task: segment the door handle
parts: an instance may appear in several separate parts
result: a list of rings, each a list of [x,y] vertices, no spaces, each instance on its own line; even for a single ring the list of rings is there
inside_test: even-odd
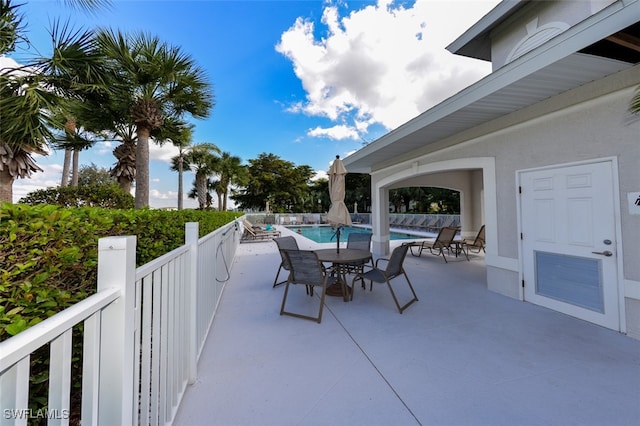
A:
[[[606,250],[602,252],[596,252],[594,251],[591,253],[596,254],[603,255],[607,257],[610,257],[614,254],[611,251],[607,250]]]

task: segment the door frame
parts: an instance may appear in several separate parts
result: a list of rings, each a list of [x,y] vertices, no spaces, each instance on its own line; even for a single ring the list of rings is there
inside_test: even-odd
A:
[[[617,157],[601,157],[583,161],[560,163],[538,167],[516,170],[516,174],[517,222],[517,235],[519,236],[523,232],[522,215],[522,197],[518,190],[522,184],[523,174],[530,172],[559,169],[575,166],[598,163],[608,163],[611,169],[612,181],[614,222],[616,241],[615,249],[617,254],[616,257],[618,309],[620,332],[626,333],[625,294],[623,267],[623,251],[621,221],[621,210],[619,184],[619,177]],[[519,282],[524,282],[524,255],[523,240],[518,237],[519,278]],[[519,289],[519,299],[525,301],[525,296],[524,287],[521,285]]]

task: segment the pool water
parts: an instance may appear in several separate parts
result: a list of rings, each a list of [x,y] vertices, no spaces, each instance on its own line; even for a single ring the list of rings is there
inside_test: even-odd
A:
[[[308,238],[318,243],[323,243],[336,242],[336,238],[335,236],[336,230],[334,227],[326,226],[314,226],[312,227],[288,227],[291,229],[307,238]],[[345,226],[342,230],[340,236],[340,242],[346,242],[350,233],[371,233],[371,230],[363,228]],[[391,232],[390,237],[392,240],[407,239],[413,239],[417,238],[416,235],[406,234],[395,232]]]

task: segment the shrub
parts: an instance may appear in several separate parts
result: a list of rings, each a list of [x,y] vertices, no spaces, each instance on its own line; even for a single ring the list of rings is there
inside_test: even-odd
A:
[[[4,204],[0,206],[0,342],[80,301],[96,291],[97,275],[98,239],[105,236],[126,235],[137,235],[137,265],[141,265],[184,244],[184,227],[186,222],[199,222],[200,236],[205,235],[232,221],[239,214],[230,212],[131,210],[109,210],[101,208],[63,208],[51,205],[32,206]],[[32,353],[30,364],[30,397],[29,406],[33,411],[47,407],[47,390],[49,374],[49,344]],[[71,423],[78,424],[82,375],[81,363],[76,361],[82,358],[81,324],[74,331],[72,374]],[[29,424],[38,424],[30,420]]]
[[[115,209],[133,209],[135,202],[134,197],[130,194],[124,191],[115,183],[108,184],[94,183],[85,185],[81,185],[77,187],[57,187],[33,191],[21,199],[20,203],[32,205],[45,204],[57,205],[64,207],[99,207]]]
[[[30,206],[22,204],[3,204],[0,210],[0,342],[94,293],[96,289],[97,272],[98,238],[119,235],[137,235],[136,264],[142,265],[184,244],[184,227],[186,222],[199,222],[200,237],[234,220],[238,213],[188,210],[178,211],[143,210],[109,210],[101,208],[65,208],[49,205]]]

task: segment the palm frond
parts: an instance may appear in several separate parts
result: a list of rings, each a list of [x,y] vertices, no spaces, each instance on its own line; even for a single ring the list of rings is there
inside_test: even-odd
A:
[[[22,4],[12,4],[11,0],[0,0],[0,55],[14,51],[17,43],[21,41],[27,41],[24,36],[26,27],[24,23],[24,16],[20,13],[19,8]]]
[[[0,128],[0,139],[11,147],[28,146],[37,150],[43,150],[47,142],[54,139],[51,128],[59,127],[59,124],[50,112],[55,109],[57,97],[43,87],[41,76],[37,75],[10,77],[0,76],[0,114],[3,118]]]

